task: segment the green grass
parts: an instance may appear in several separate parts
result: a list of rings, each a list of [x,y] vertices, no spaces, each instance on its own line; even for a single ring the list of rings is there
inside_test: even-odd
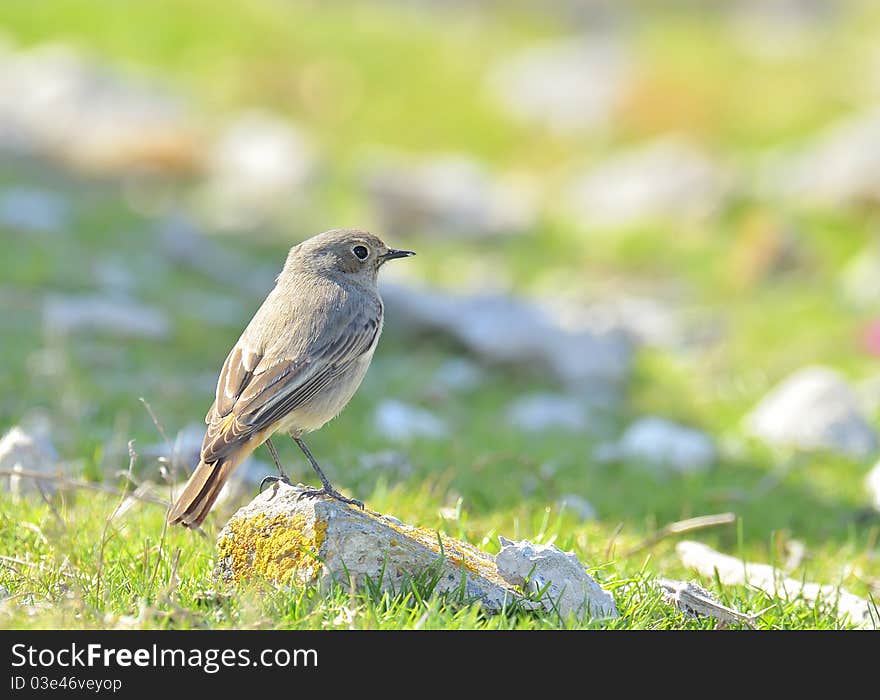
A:
[[[556,510],[525,506],[496,510],[490,518],[467,511],[458,527],[445,527],[450,532],[497,552],[497,543],[483,543],[480,533],[502,532],[575,549],[585,561],[603,563],[590,571],[614,594],[622,617],[614,622],[586,623],[518,609],[492,615],[454,594],[434,597],[431,572],[415,572],[413,579],[396,591],[383,591],[369,584],[357,590],[338,584],[324,592],[312,587],[274,587],[256,584],[240,588],[218,585],[210,575],[214,565],[214,540],[177,528],[165,530],[161,507],[139,503],[121,517],[111,518],[119,499],[82,493],[66,495],[50,508],[38,502],[15,504],[4,496],[0,544],[5,552],[16,552],[15,558],[4,557],[0,580],[11,594],[1,611],[4,627],[29,628],[356,628],[483,628],[487,629],[601,626],[625,629],[711,629],[712,621],[686,618],[661,601],[654,578],[658,575],[688,577],[674,560],[669,542],[627,558],[606,555],[611,533],[606,525],[581,525]],[[710,581],[708,585],[724,603],[752,613],[769,608],[757,624],[768,629],[837,628],[842,625],[830,614],[794,600],[771,599],[757,591],[741,587],[720,586]],[[802,574],[808,578],[815,571],[864,564],[871,542],[852,531],[831,547],[810,549],[811,557]],[[425,518],[433,499],[429,489],[414,493],[403,487],[382,494],[379,488],[369,503],[380,508],[406,500],[409,507],[397,511],[417,510]],[[737,547],[735,529],[725,534],[706,537],[721,547],[766,552],[763,547]],[[626,527],[615,538],[615,548],[622,549],[636,541],[636,531]],[[785,543],[786,533],[779,533],[769,545],[771,554]],[[206,527],[210,536],[216,532],[217,518]]]
[[[857,338],[874,311],[850,307],[840,293],[840,271],[875,235],[877,213],[869,209],[829,212],[752,200],[748,195],[707,223],[684,228],[658,222],[619,232],[582,231],[555,211],[551,201],[562,174],[614,150],[672,129],[683,129],[746,164],[766,146],[796,143],[861,102],[861,88],[839,77],[863,60],[880,27],[875,11],[858,8],[824,33],[815,56],[768,66],[743,56],[718,16],[649,11],[631,33],[632,48],[643,66],[636,93],[607,137],[559,137],[513,123],[484,95],[482,73],[509,50],[565,32],[561,22],[537,15],[455,13],[438,18],[392,4],[216,3],[195,0],[131,3],[73,0],[44,3],[3,0],[0,25],[21,46],[69,39],[104,59],[169,82],[217,120],[256,103],[292,116],[314,136],[329,166],[305,220],[323,229],[369,216],[354,175],[364,148],[379,143],[415,152],[468,151],[498,168],[524,168],[538,179],[549,203],[535,230],[524,236],[483,243],[432,239],[393,242],[420,252],[408,265],[416,278],[450,286],[482,269],[497,273],[519,294],[543,292],[560,280],[585,293],[617,285],[655,293],[673,286],[701,320],[711,340],[686,351],[641,350],[624,405],[609,420],[618,428],[644,413],[665,415],[705,429],[725,445],[719,465],[703,475],[661,478],[637,464],[597,464],[588,437],[567,434],[521,435],[506,425],[503,412],[515,396],[559,387],[519,368],[486,368],[486,382],[473,392],[440,396],[428,386],[434,370],[461,349],[441,338],[409,338],[389,324],[366,382],[344,414],[313,436],[309,444],[337,484],[376,510],[497,552],[499,534],[572,548],[616,599],[622,617],[603,626],[630,629],[702,629],[714,623],[686,618],[661,601],[655,577],[692,578],[675,556],[673,537],[632,555],[625,554],[668,521],[733,510],[737,524],[691,535],[726,553],[782,567],[790,540],[804,543],[808,555],[789,576],[842,586],[860,596],[876,596],[880,580],[877,517],[865,516],[864,474],[871,465],[824,454],[777,454],[743,437],[741,419],[775,382],[805,364],[830,363],[854,381],[876,374],[877,360],[863,351]],[[128,466],[127,440],[140,452],[162,440],[139,398],[148,400],[168,434],[201,420],[211,400],[215,372],[260,299],[168,262],[155,243],[155,222],[130,211],[119,184],[84,180],[42,164],[0,161],[0,185],[27,184],[68,194],[75,212],[70,232],[32,235],[0,229],[0,430],[43,410],[51,418],[53,439],[74,478],[123,486],[113,475]],[[207,537],[163,525],[163,508],[143,502],[112,518],[118,498],[80,489],[18,501],[0,493],[0,583],[11,596],[0,604],[0,625],[7,627],[554,628],[584,624],[519,609],[492,616],[467,601],[432,596],[430,574],[419,574],[401,591],[227,588],[212,581],[214,538],[232,509],[218,509],[206,523]],[[47,337],[39,319],[45,292],[87,292],[95,288],[94,266],[107,258],[123,259],[134,277],[134,296],[169,313],[174,334],[163,342],[96,336]],[[372,409],[386,395],[426,406],[450,421],[456,436],[445,442],[417,441],[402,448],[413,467],[410,475],[378,474],[359,467],[359,456],[392,447],[372,430]],[[842,624],[831,612],[704,579],[719,600],[749,613],[769,608],[757,624],[762,628],[837,628]],[[246,269],[279,268],[289,244],[307,234],[299,219],[242,239],[223,239]],[[792,227],[797,256],[783,272],[763,264],[760,251],[779,229]],[[598,509],[598,520],[583,523],[554,504],[568,493],[582,494]],[[199,300],[215,296],[235,301],[228,317],[209,322],[199,314]],[[279,442],[281,456],[295,480],[311,476],[293,445]],[[141,456],[135,477],[160,483],[159,465]],[[309,92],[315,74],[326,77],[330,96]],[[440,510],[458,505],[458,520],[443,519]],[[351,98],[336,109],[333,89]]]

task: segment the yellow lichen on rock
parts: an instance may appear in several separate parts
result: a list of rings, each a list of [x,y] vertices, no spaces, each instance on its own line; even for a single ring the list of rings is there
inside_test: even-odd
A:
[[[299,583],[307,583],[316,577],[321,564],[318,558],[326,535],[327,524],[319,519],[309,523],[301,514],[279,515],[268,518],[262,513],[251,517],[234,519],[227,524],[227,534],[218,541],[218,554],[221,559],[228,559],[228,570],[234,571],[234,581],[260,579],[279,584],[290,583],[292,578]]]
[[[397,523],[378,514],[366,510],[366,514],[430,550],[443,557],[452,564],[458,567],[463,567],[468,571],[481,576],[500,585],[505,585],[503,580],[498,574],[492,556],[465,542],[454,539],[437,531]]]

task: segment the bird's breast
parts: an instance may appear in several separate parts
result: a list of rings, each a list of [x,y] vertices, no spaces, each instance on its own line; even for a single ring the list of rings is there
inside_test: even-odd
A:
[[[317,430],[340,413],[349,402],[360,385],[367,371],[376,345],[376,340],[370,349],[353,362],[345,371],[313,397],[280,420],[278,430],[290,433],[301,434]]]

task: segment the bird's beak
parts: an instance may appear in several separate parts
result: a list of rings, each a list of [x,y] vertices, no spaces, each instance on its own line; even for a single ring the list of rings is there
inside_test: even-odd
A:
[[[381,258],[383,262],[392,259],[410,257],[415,255],[415,252],[406,250],[392,249],[388,249],[387,252],[382,255]]]

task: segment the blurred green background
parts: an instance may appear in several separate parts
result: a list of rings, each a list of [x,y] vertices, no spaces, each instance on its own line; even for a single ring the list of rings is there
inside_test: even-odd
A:
[[[496,534],[557,542],[620,582],[645,570],[644,556],[614,560],[614,543],[633,544],[668,520],[732,510],[739,524],[705,533],[705,540],[727,552],[781,564],[794,548],[807,553],[790,572],[872,595],[880,584],[874,498],[865,480],[876,458],[880,378],[880,247],[877,206],[880,195],[880,7],[868,1],[582,2],[229,1],[2,0],[0,15],[0,430],[22,425],[78,479],[107,481],[128,464],[127,441],[136,440],[138,479],[160,484],[168,448],[140,398],[148,402],[172,443],[195,444],[221,362],[267,291],[290,246],[319,231],[344,226],[366,228],[419,255],[382,272],[389,289],[387,327],[366,382],[348,408],[309,441],[336,485],[377,509],[497,551]],[[559,331],[543,349],[506,353],[436,319],[436,305],[473,318],[474,332],[505,338],[482,307],[487,293],[512,305],[496,321],[527,337],[546,322]],[[787,403],[768,408],[776,438],[750,428],[750,413],[775,386],[800,369],[827,366]],[[95,538],[75,543],[67,529],[32,555],[88,562]],[[11,522],[25,518],[54,521],[45,502],[8,500],[6,545],[25,548]],[[212,546],[174,533],[194,578],[189,595],[204,584]],[[129,614],[138,595],[85,593],[93,625],[104,614]],[[161,510],[146,504],[119,542],[159,537]],[[71,523],[103,519],[109,509],[70,500],[62,514]],[[683,575],[671,545],[656,550],[648,571]],[[210,535],[255,491],[251,482],[207,524]],[[280,442],[281,455],[296,478],[311,478],[294,446]],[[638,438],[626,430],[650,415],[665,422]],[[14,595],[30,590],[19,574],[4,570],[4,584]],[[784,624],[826,626],[833,619],[801,619],[786,608]],[[583,378],[595,352],[609,355]]]

